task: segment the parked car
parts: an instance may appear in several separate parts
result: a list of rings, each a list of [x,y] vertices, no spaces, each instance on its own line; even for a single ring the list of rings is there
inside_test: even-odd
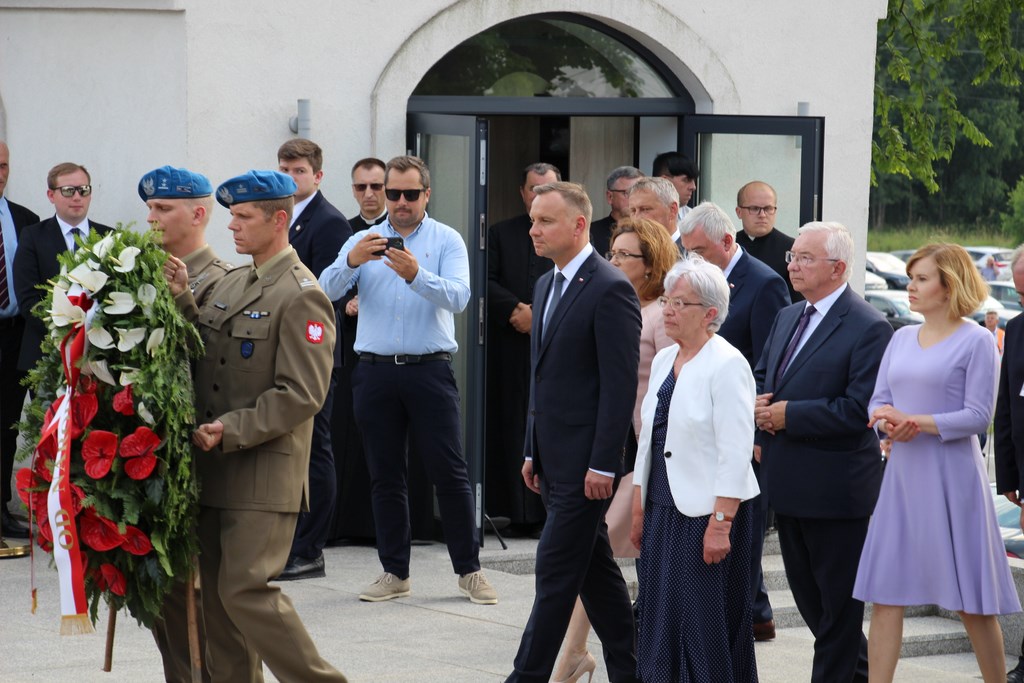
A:
[[[1021,528],[1021,509],[1009,501],[997,492],[994,483],[990,487],[992,493],[996,516],[999,524],[1007,556],[1015,558],[1024,558],[1024,533]]]
[[[871,290],[888,290],[888,285],[884,279],[877,275],[869,271],[865,271],[865,275],[864,286],[866,291]]]
[[[1020,298],[1012,282],[990,282],[989,284],[992,297],[1001,303],[1006,309],[1019,311],[1022,310]]]
[[[906,291],[886,290],[882,291],[865,291],[865,300],[882,313],[893,328],[895,330],[907,325],[923,323],[924,318],[921,314],[911,311],[909,306],[908,295]]]
[[[905,263],[909,260],[912,255],[918,250],[915,249],[911,249],[907,250],[899,250],[888,252],[892,255],[898,258]]]
[[[1010,261],[1013,251],[1004,248],[987,246],[988,247],[964,247],[967,252],[975,262],[976,267],[980,270],[985,267],[989,256],[993,257],[995,261],[995,265],[999,270],[998,280],[1009,280],[1011,276],[1009,268]]]
[[[1005,329],[1006,323],[1018,315],[1022,311],[1018,310],[1012,310],[1006,307],[990,295],[976,311],[969,316],[980,324],[984,325],[984,319],[987,311],[995,309],[999,317],[999,327]]]
[[[867,252],[865,256],[865,265],[867,270],[880,276],[885,280],[889,288],[895,290],[905,289],[910,280],[906,273],[906,264],[893,255],[883,252]]]

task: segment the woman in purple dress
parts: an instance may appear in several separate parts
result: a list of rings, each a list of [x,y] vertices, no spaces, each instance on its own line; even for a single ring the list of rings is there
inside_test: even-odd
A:
[[[870,681],[892,681],[900,652],[904,611],[906,605],[933,604],[959,613],[971,640],[985,682],[1005,681],[1002,633],[996,615],[1021,611],[1005,554],[976,434],[986,430],[992,418],[999,362],[991,333],[963,317],[978,307],[989,291],[966,251],[955,244],[930,244],[918,250],[908,262],[910,307],[925,317],[923,325],[902,327],[893,337],[882,360],[869,410],[872,425],[894,442],[860,561],[854,597],[874,604],[869,635]]]

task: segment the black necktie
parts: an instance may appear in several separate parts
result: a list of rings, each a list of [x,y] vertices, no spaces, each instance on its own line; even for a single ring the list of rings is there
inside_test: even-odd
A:
[[[808,305],[804,310],[800,318],[796,329],[792,338],[785,351],[784,355],[777,372],[775,380],[776,385],[778,384],[795,354],[796,349],[805,331],[811,316],[815,311],[814,305]]]
[[[562,295],[563,284],[566,279],[561,272],[555,274],[553,287],[543,322],[542,334],[542,338],[547,335],[548,326],[553,314],[559,303]]]
[[[0,234],[0,308],[6,308],[10,303],[10,296],[7,273],[6,261],[5,246],[2,234]]]
[[[73,252],[77,251],[78,246],[77,242],[77,238],[82,235],[82,231],[76,227],[71,229],[70,233],[71,239],[71,251]]]

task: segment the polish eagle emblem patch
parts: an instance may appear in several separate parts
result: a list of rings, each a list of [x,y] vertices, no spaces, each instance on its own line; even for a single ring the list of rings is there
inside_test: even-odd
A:
[[[321,344],[324,336],[324,323],[317,321],[307,321],[306,326],[306,338],[308,342],[315,344]]]

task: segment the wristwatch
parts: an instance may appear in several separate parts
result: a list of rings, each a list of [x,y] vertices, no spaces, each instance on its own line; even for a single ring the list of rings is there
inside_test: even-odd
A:
[[[720,511],[715,511],[713,514],[715,521],[722,522],[730,522],[734,520],[733,516],[732,516]]]

